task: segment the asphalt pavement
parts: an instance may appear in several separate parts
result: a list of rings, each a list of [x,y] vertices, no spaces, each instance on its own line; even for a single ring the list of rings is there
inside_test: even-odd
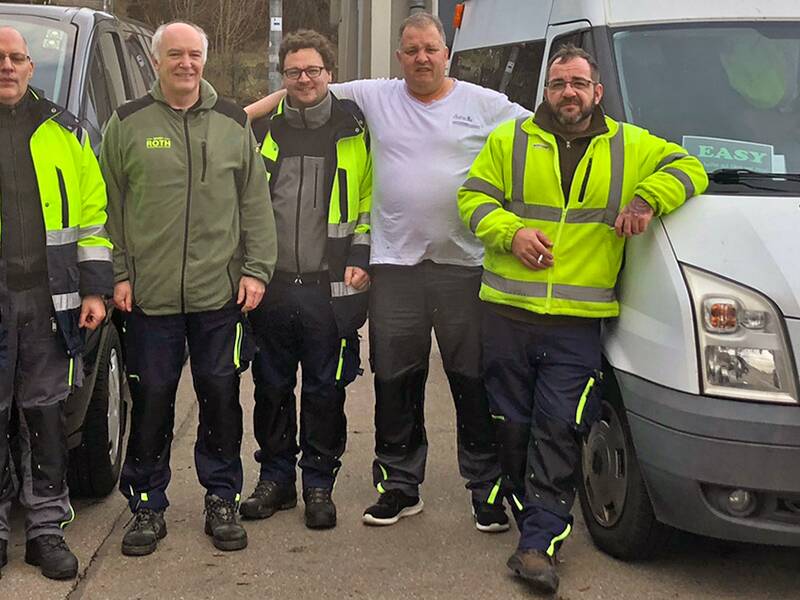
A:
[[[304,528],[302,500],[294,510],[280,512],[266,520],[245,522],[250,543],[244,551],[227,553],[216,550],[203,531],[203,491],[197,481],[193,463],[193,447],[198,413],[187,367],[180,385],[172,459],[173,477],[169,492],[171,505],[166,516],[169,533],[152,556],[133,558],[120,555],[120,541],[129,516],[124,500],[117,492],[102,500],[75,500],[77,518],[67,531],[67,540],[81,561],[78,580],[52,583],[24,562],[23,514],[15,509],[9,559],[0,582],[0,600],[49,599],[88,600],[111,599],[222,599],[241,598],[278,599],[361,598],[390,599],[531,598],[537,596],[508,572],[504,563],[515,547],[517,530],[499,534],[479,533],[473,525],[468,494],[458,473],[455,457],[454,410],[435,345],[427,392],[426,420],[430,447],[426,482],[422,488],[425,511],[388,528],[365,527],[360,520],[363,509],[377,498],[370,476],[374,433],[372,379],[369,371],[348,388],[348,444],[334,494],[338,512],[338,527],[328,531],[311,531]],[[677,534],[656,560],[632,565],[614,560],[595,549],[579,516],[573,534],[562,547],[560,600],[765,599],[800,600],[800,550],[727,543],[685,534]],[[243,448],[246,481],[244,495],[250,494],[257,478],[252,431],[252,380],[249,372],[242,377],[242,402],[245,409],[245,437]],[[368,350],[362,340],[362,357]]]

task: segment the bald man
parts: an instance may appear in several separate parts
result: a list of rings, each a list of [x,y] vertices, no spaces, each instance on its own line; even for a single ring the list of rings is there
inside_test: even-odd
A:
[[[26,511],[26,563],[39,566],[44,576],[55,579],[75,578],[79,563],[64,540],[63,528],[74,519],[66,482],[67,450],[64,414],[65,399],[82,378],[83,329],[96,329],[107,315],[104,298],[112,293],[111,245],[105,232],[106,198],[104,183],[87,137],[72,114],[44,98],[43,93],[28,86],[35,70],[24,37],[13,28],[0,26],[0,195],[2,207],[0,238],[0,296],[7,360],[0,372],[0,567],[6,564],[10,505],[16,495]],[[12,408],[17,410],[20,457],[17,476],[18,490],[14,490],[8,433]]]
[[[135,516],[122,540],[122,553],[133,556],[151,554],[167,531],[163,513],[169,504],[166,492],[171,473],[169,466],[176,392],[182,369],[185,345],[188,340],[194,386],[199,400],[199,424],[194,456],[198,477],[205,490],[205,531],[219,550],[238,550],[247,547],[247,534],[236,518],[243,477],[241,460],[242,412],[239,402],[239,376],[247,367],[251,343],[244,314],[259,305],[275,266],[277,250],[275,227],[265,169],[243,109],[219,97],[211,85],[202,78],[208,43],[205,33],[195,25],[179,22],[159,26],[151,42],[158,78],[148,94],[119,108],[107,123],[100,162],[109,189],[109,229],[114,244],[115,306],[127,313],[125,338],[127,370],[133,403],[131,431],[119,486]]]

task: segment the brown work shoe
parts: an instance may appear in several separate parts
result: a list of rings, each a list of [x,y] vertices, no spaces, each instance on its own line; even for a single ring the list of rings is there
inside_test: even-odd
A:
[[[518,550],[507,560],[507,566],[519,577],[529,582],[535,590],[544,593],[554,594],[558,590],[559,580],[555,566],[555,559],[544,552],[536,550]]]

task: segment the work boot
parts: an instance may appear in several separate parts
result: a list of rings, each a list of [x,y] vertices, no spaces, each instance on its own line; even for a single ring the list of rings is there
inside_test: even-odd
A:
[[[132,517],[132,523],[123,536],[121,548],[122,554],[128,556],[142,556],[150,554],[156,550],[158,541],[168,535],[163,511],[156,511],[146,508],[139,508]]]
[[[297,503],[297,496],[294,482],[286,483],[280,483],[269,480],[259,480],[254,491],[239,507],[240,514],[246,519],[263,519],[272,516],[276,511],[294,508]]]
[[[331,490],[326,488],[306,488],[303,492],[303,497],[305,504],[305,523],[307,528],[312,529],[327,529],[335,527],[337,519],[336,508],[331,497]]]
[[[39,566],[42,573],[47,578],[59,580],[76,578],[79,563],[76,557],[70,550],[63,537],[57,535],[45,534],[26,541],[25,562],[34,566]]]
[[[7,540],[0,539],[0,570],[7,564]],[[2,571],[0,571],[0,578],[2,578]]]
[[[247,534],[242,525],[238,522],[236,506],[233,502],[223,499],[213,494],[205,496],[205,533],[213,538],[213,543],[216,548],[225,551],[230,551],[244,549],[247,545]]]
[[[537,550],[523,550],[519,549],[507,560],[507,566],[519,577],[528,581],[535,590],[544,593],[554,594],[557,590],[559,585],[559,578],[556,572],[555,559],[544,552]]]
[[[480,502],[473,500],[472,504],[473,514],[476,527],[480,532],[494,533],[503,532],[509,530],[509,520],[502,502],[491,504],[487,502]]]
[[[377,503],[367,508],[363,515],[362,520],[366,525],[381,526],[391,525],[397,523],[399,519],[417,514],[422,511],[424,504],[421,498],[417,496],[410,496],[397,489],[391,489],[380,495]]]

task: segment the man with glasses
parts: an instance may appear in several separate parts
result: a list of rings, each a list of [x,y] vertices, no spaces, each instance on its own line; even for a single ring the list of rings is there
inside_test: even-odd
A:
[[[16,480],[19,500],[26,510],[26,535],[25,562],[39,566],[44,577],[67,580],[77,575],[78,561],[64,540],[63,528],[74,519],[66,482],[67,452],[64,407],[67,396],[82,380],[83,329],[96,329],[107,315],[104,297],[112,293],[111,245],[105,230],[106,191],[89,139],[74,116],[44,98],[42,93],[28,86],[34,70],[23,35],[11,27],[0,27],[0,198],[2,202],[0,241],[0,309],[6,342],[6,361],[0,372],[0,567],[6,564],[11,500],[15,496],[9,442],[12,399],[18,423],[17,440],[21,451]]]
[[[642,129],[607,118],[599,106],[603,93],[597,64],[588,53],[570,44],[559,49],[548,62],[545,98],[533,117],[504,123],[491,134],[458,195],[461,217],[486,247],[485,272],[480,294],[485,306],[483,325],[483,359],[490,406],[500,432],[500,457],[520,535],[518,549],[506,563],[515,574],[531,582],[539,591],[553,593],[558,589],[555,554],[572,529],[571,507],[574,501],[581,451],[581,440],[600,414],[600,319],[619,315],[615,288],[626,238],[643,233],[654,215],[667,214],[707,187],[707,178],[701,163],[679,146],[656,137]]]
[[[375,378],[376,411],[375,458],[371,472],[379,498],[363,512],[364,524],[383,527],[423,511],[420,487],[425,477],[428,443],[424,420],[425,391],[431,346],[431,329],[435,332],[456,410],[458,465],[471,496],[471,509],[477,530],[490,533],[506,531],[510,527],[499,489],[500,468],[480,368],[480,303],[477,298],[481,277],[482,245],[459,219],[455,196],[471,164],[491,130],[504,121],[531,113],[497,92],[445,76],[448,54],[442,22],[434,15],[420,11],[402,22],[396,57],[403,70],[403,79],[353,81],[331,85],[334,93],[354,100],[363,110],[371,131],[375,171],[372,231],[370,310],[370,359]],[[277,101],[275,93],[247,108],[251,115],[270,109]]]
[[[329,41],[316,31],[300,30],[285,37],[279,51],[279,62],[287,95],[270,119],[256,125],[268,127],[261,151],[268,170],[272,202],[278,233],[278,260],[269,296],[251,316],[260,346],[253,367],[255,387],[254,431],[260,447],[255,456],[260,465],[259,480],[254,492],[240,507],[245,518],[267,518],[278,510],[293,508],[297,501],[295,485],[297,454],[300,449],[306,527],[316,530],[336,526],[336,509],[330,495],[346,444],[345,387],[360,370],[358,329],[365,322],[367,306],[372,170],[368,135],[360,109],[352,101],[337,99],[328,89],[335,58]],[[300,445],[298,449],[294,390],[298,363],[302,366]]]

